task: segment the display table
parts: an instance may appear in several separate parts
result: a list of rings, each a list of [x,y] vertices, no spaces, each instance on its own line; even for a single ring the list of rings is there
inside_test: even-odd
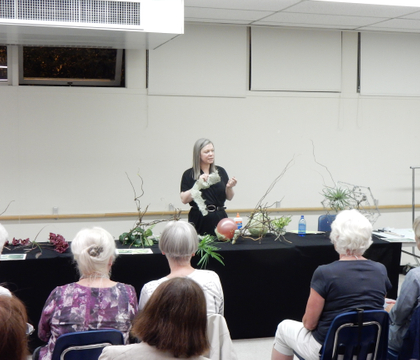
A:
[[[261,242],[239,238],[236,244],[226,243],[218,243],[225,266],[211,258],[208,268],[217,272],[221,280],[225,297],[225,314],[231,333],[232,338],[236,339],[274,336],[277,324],[285,318],[301,320],[309,293],[311,277],[317,266],[337,260],[338,256],[329,239],[322,235],[308,235],[301,237],[288,232],[284,237],[291,242],[274,240],[273,236],[264,237]],[[44,249],[42,255],[36,259],[34,251],[28,254],[26,260],[18,261],[0,261],[0,283],[6,283],[7,287],[26,303],[30,320],[36,328],[45,301],[54,287],[78,280],[77,272],[70,253],[59,254],[49,249]],[[168,263],[157,247],[152,247],[153,254],[133,255],[120,255],[113,266],[111,278],[116,281],[127,283],[135,287],[138,294],[145,282],[165,276],[169,273]],[[401,243],[389,243],[374,237],[374,242],[364,255],[368,258],[383,263],[387,268],[393,288],[388,297],[395,298],[397,294],[401,248]],[[31,347],[40,344],[33,334]],[[200,260],[193,257],[193,266]],[[8,254],[9,250],[5,249],[3,253]]]

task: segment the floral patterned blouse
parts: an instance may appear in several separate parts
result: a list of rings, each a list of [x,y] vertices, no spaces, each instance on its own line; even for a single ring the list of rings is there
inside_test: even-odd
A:
[[[76,283],[71,283],[66,285],[57,287],[52,291],[45,304],[39,323],[38,335],[40,339],[49,343],[40,349],[39,360],[50,360],[57,339],[60,335],[71,332],[91,330],[94,329],[107,329],[111,328],[120,330],[124,335],[125,342],[127,342],[132,321],[138,309],[137,298],[135,288],[129,285],[118,283],[112,287],[104,288],[92,288],[83,286]]]

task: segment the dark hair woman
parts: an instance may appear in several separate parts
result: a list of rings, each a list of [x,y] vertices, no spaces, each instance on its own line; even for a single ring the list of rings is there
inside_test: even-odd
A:
[[[27,316],[26,309],[23,303],[17,298],[15,296],[1,295],[0,298],[0,359],[5,360],[24,360],[28,357],[27,344],[27,337],[26,333],[27,327]]]
[[[133,323],[132,334],[141,340],[141,343],[124,346],[107,346],[98,360],[153,360],[187,358],[193,360],[201,360],[208,359],[201,355],[208,350],[206,304],[204,294],[199,285],[190,279],[178,277],[170,279],[159,285],[147,303],[143,311],[138,314]]]

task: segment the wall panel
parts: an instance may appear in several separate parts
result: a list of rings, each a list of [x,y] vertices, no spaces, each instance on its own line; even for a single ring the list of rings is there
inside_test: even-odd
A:
[[[316,91],[339,92],[341,88],[341,32],[335,31],[308,30],[254,27],[251,30],[251,50],[252,54],[251,61],[251,89],[265,91]]]

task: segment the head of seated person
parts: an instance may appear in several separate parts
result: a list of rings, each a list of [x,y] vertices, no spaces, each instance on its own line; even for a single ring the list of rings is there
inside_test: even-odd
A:
[[[103,228],[97,227],[86,229],[84,229],[78,232],[76,236],[71,243],[71,250],[82,280],[90,281],[103,279],[104,280],[108,279],[111,267],[115,259],[116,249],[115,242],[111,234]]]
[[[133,323],[132,332],[133,335],[149,345],[155,347],[159,350],[169,352],[175,357],[189,357],[202,355],[208,349],[209,345],[207,337],[207,326],[206,301],[201,287],[194,281],[188,278],[175,277],[159,285],[152,295],[143,310],[138,314]]]
[[[372,243],[372,226],[368,219],[358,211],[354,209],[350,210],[344,210],[339,213],[332,224],[330,238],[336,251],[343,256],[352,256],[357,257],[362,256],[365,251],[369,248]]]
[[[170,263],[172,262],[178,265],[189,265],[191,258],[198,250],[198,236],[196,230],[190,223],[183,221],[172,221],[167,224],[162,233],[159,242],[159,247],[162,252],[167,258]]]
[[[27,315],[25,306],[19,299],[14,296],[8,296],[0,295],[0,359],[5,360],[26,360],[28,355],[27,344],[27,337],[26,333],[27,327]]]

